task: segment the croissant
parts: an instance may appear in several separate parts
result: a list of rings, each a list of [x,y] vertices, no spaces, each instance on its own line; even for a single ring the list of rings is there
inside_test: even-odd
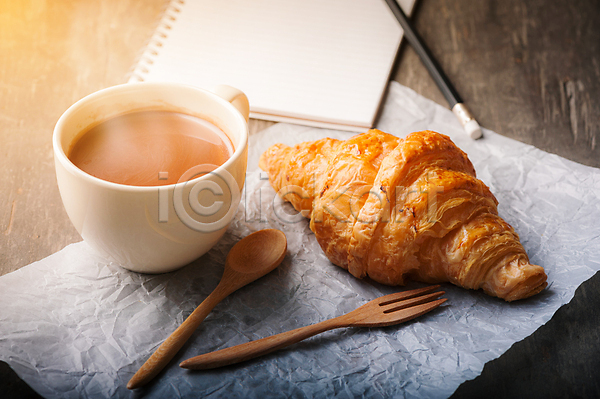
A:
[[[409,279],[428,283],[447,282],[469,289],[482,289],[485,293],[510,301],[526,298],[542,291],[546,286],[546,275],[542,267],[531,264],[515,230],[498,215],[496,199],[487,186],[476,178],[475,170],[467,155],[446,136],[432,131],[414,132],[404,139],[373,129],[346,140],[326,139],[302,143],[292,147],[277,143],[262,154],[258,165],[269,174],[270,183],[283,200],[290,202],[297,211],[310,218],[310,227],[329,260],[359,278],[367,277],[386,285],[403,285]]]

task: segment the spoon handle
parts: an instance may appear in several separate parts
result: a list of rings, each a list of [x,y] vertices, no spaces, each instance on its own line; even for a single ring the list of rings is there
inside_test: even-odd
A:
[[[272,352],[303,340],[310,337],[329,330],[337,328],[348,326],[346,315],[343,315],[336,318],[330,319],[317,323],[253,341],[190,358],[181,363],[180,367],[188,369],[200,370],[216,368],[233,364],[252,359]]]
[[[217,304],[227,296],[228,291],[220,284],[154,352],[130,380],[127,385],[128,390],[138,388],[144,385],[154,378],[172,359],[191,336],[201,323]]]

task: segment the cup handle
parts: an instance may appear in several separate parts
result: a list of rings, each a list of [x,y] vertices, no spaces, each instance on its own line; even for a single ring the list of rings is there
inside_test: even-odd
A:
[[[220,97],[231,103],[242,115],[245,119],[247,123],[249,119],[249,102],[247,96],[241,91],[231,86],[225,85],[218,85],[213,87],[211,91]]]

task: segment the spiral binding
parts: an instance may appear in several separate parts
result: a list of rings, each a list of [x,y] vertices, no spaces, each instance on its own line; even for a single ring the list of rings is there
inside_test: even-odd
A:
[[[172,0],[165,9],[162,17],[151,38],[145,44],[140,54],[136,59],[134,66],[127,75],[128,82],[143,82],[150,69],[154,62],[155,57],[157,57],[164,42],[167,38],[174,22],[176,21],[178,15],[181,11],[181,7],[185,4],[185,0]]]

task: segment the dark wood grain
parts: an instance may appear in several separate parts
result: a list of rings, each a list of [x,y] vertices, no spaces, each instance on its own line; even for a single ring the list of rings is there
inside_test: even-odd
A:
[[[423,0],[418,3],[414,20],[416,27],[481,125],[504,135],[587,165],[600,167],[600,47],[600,2],[593,0],[560,1],[556,0],[471,0]],[[410,47],[404,44],[394,79],[445,106],[446,102]]]
[[[0,361],[0,388],[1,390],[0,397],[15,399],[40,399],[42,397],[24,382],[18,376],[10,367],[6,362]]]
[[[600,398],[600,380],[597,375],[600,368],[599,344],[600,340],[600,298],[598,290],[600,283],[600,274],[596,274],[592,279],[584,283],[578,288],[572,301],[558,310],[549,322],[525,340],[516,343],[503,355],[497,359],[486,364],[481,375],[473,380],[463,383],[452,396],[456,399],[479,398],[483,396],[487,399],[500,398],[517,398],[521,397],[546,399],[551,398]]]

